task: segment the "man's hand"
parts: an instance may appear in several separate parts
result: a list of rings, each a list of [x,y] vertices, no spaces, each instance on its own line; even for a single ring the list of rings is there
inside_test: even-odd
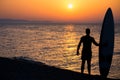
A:
[[[79,55],[79,51],[78,50],[76,55]]]
[[[109,45],[107,44],[109,43],[105,42],[101,44],[100,45],[100,46],[107,47]]]

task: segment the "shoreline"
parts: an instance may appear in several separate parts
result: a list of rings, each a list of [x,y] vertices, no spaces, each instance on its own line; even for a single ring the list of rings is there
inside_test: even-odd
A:
[[[101,80],[101,79],[103,80],[103,78],[102,77],[98,75],[94,75],[82,74],[81,73],[68,70],[57,68],[53,66],[50,66],[40,62],[30,61],[32,60],[27,60],[20,58],[8,58],[0,57],[0,75],[1,75],[0,79],[3,80]],[[115,79],[108,78],[106,79],[105,80],[117,80],[119,79]]]

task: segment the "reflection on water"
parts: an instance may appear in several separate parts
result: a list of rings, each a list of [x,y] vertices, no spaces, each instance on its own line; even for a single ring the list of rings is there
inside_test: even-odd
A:
[[[87,27],[91,29],[91,36],[93,36],[98,43],[99,41],[100,32],[101,28],[100,25],[5,25],[1,27],[0,28],[0,56],[3,57],[21,57],[19,56],[25,57],[38,61],[43,62],[49,65],[58,67],[75,71],[80,72],[81,60],[80,61],[81,54],[80,56],[76,56],[76,50],[80,37],[84,35],[85,34],[85,30]],[[116,31],[115,38],[115,52],[118,52],[114,54],[112,66],[110,72],[109,77],[116,77],[120,78],[119,76],[120,68],[119,59],[120,55],[118,54],[120,51],[120,36],[120,30],[119,26],[116,26],[116,28],[115,33]],[[93,45],[92,52],[93,50],[92,67],[92,74],[99,74],[98,61],[98,47],[97,47]],[[87,74],[87,69],[85,69],[85,74],[86,72]],[[81,47],[82,49],[82,46]],[[114,74],[116,75],[113,75]]]
[[[65,31],[63,36],[64,42],[65,43],[64,46],[63,50],[64,50],[63,54],[66,62],[66,66],[62,66],[67,69],[71,69],[72,70],[74,68],[78,67],[79,69],[79,65],[77,63],[78,58],[79,59],[76,55],[76,48],[78,43],[76,43],[77,41],[76,32],[74,30],[74,26],[72,25],[69,25],[65,26]]]

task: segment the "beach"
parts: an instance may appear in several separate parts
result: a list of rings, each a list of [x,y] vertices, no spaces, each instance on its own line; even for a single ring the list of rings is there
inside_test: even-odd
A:
[[[1,75],[0,79],[3,80],[117,80],[119,79],[104,78],[98,75],[94,75],[82,74],[78,72],[76,72],[69,70],[57,68],[53,66],[49,66],[44,64],[45,63],[30,61],[31,60],[26,60],[21,58],[17,59],[19,58],[14,58],[10,59],[6,58],[1,58],[0,56],[0,77]]]

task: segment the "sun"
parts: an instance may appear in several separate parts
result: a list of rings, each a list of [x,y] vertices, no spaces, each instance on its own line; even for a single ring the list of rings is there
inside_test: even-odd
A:
[[[69,9],[73,8],[73,6],[70,2],[70,4],[68,4],[68,8],[71,8]]]

